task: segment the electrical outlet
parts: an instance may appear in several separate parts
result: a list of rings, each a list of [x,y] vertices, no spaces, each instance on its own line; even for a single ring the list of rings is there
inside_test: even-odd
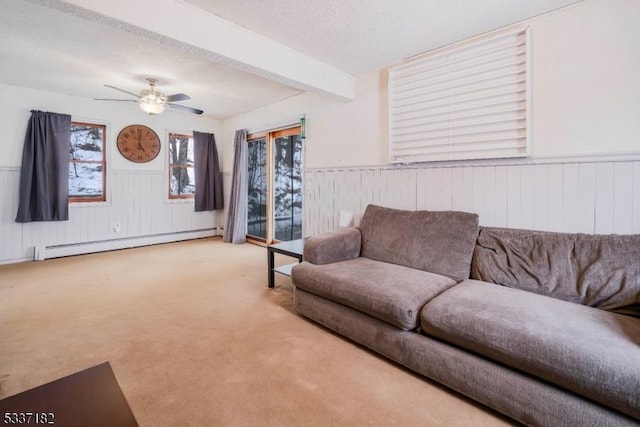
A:
[[[114,232],[116,233],[120,233],[120,225],[119,223],[115,223],[113,229]]]

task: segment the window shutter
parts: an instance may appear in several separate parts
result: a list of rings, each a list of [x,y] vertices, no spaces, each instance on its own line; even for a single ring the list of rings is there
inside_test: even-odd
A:
[[[463,46],[421,56],[389,69],[388,79],[389,125],[389,157],[391,163],[398,163],[514,157],[526,157],[529,153],[529,89],[528,28],[492,36]]]

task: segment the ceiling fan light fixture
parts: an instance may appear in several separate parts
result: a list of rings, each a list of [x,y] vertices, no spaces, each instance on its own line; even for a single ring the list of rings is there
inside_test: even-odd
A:
[[[152,89],[148,90],[144,90],[141,92],[139,104],[141,110],[150,115],[162,113],[164,111],[166,102],[167,102],[167,97],[163,94],[154,90],[152,86]]]
[[[154,115],[161,114],[165,109],[167,105],[176,110],[200,115],[204,112],[198,109],[176,104],[174,102],[192,99],[184,93],[178,93],[168,96],[163,93],[156,90],[155,87],[157,80],[153,78],[147,78],[149,85],[149,89],[142,90],[139,95],[132,92],[109,85],[105,86],[138,98],[138,100],[126,99],[97,99],[95,100],[114,101],[138,102],[140,110],[150,115]]]
[[[151,102],[147,102],[142,100],[139,102],[139,106],[142,111],[150,115],[154,115],[162,113],[165,109],[165,105],[161,103]]]

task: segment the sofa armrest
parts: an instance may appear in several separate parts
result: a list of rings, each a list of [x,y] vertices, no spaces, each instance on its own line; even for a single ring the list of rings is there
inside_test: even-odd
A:
[[[332,232],[329,232],[308,238],[305,242],[303,254],[303,259],[313,264],[320,265],[356,258],[360,256],[361,242],[361,234],[358,228],[353,227]]]

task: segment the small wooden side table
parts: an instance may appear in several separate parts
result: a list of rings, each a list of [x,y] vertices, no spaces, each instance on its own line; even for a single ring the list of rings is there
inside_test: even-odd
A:
[[[296,240],[288,241],[270,245],[267,246],[268,250],[268,288],[274,288],[274,275],[276,272],[287,276],[291,276],[291,268],[303,260],[303,251],[305,239],[298,239]],[[298,259],[298,262],[281,266],[275,267],[274,259],[275,253],[277,253]]]

